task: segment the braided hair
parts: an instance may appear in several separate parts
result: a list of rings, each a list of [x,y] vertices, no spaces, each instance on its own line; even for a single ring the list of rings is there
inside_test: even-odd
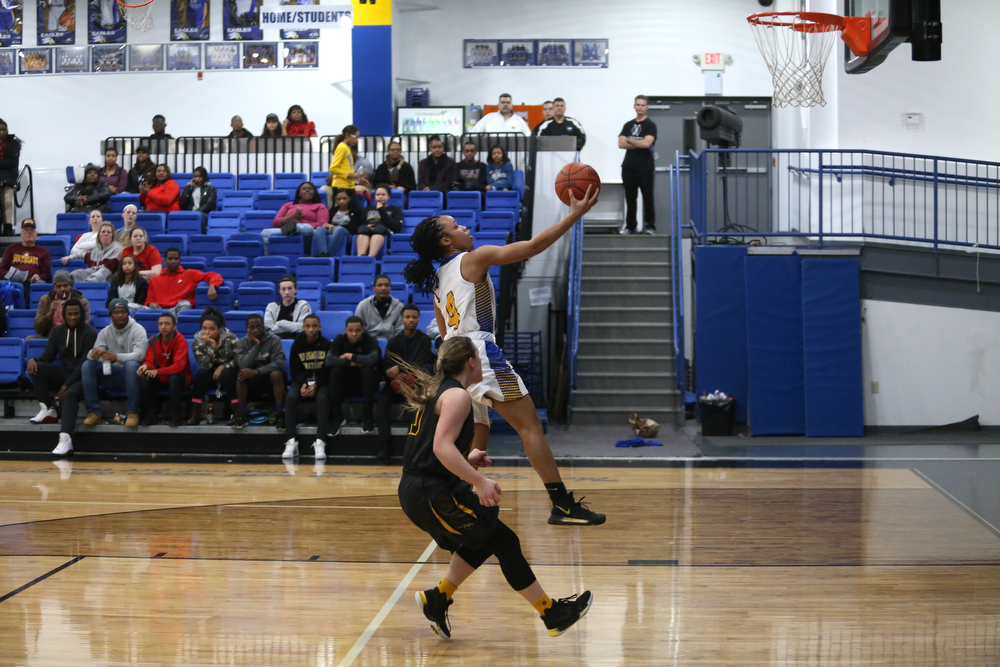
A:
[[[410,245],[418,255],[417,259],[411,260],[405,267],[403,274],[407,282],[413,285],[415,289],[425,295],[432,294],[437,284],[437,277],[433,262],[443,258],[443,249],[440,243],[443,235],[438,216],[431,216],[419,223],[411,236]]]

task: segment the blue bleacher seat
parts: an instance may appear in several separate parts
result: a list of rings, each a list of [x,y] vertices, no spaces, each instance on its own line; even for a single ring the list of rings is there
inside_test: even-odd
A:
[[[180,234],[189,235],[202,233],[202,221],[201,214],[196,211],[178,211],[170,213],[167,217],[166,229],[168,234]]]
[[[234,289],[231,285],[224,285],[216,287],[216,292],[217,300],[213,302],[208,297],[208,290],[209,286],[205,284],[199,284],[196,288],[196,299],[195,308],[200,311],[210,306],[218,308],[222,313],[235,308]],[[219,272],[218,270],[213,268],[212,271]]]
[[[334,311],[321,311],[316,313],[320,319],[322,334],[331,341],[338,335],[344,333],[346,319],[354,315],[354,310],[336,310]]]
[[[264,316],[263,310],[255,311],[238,311],[234,310],[226,313],[225,315],[227,328],[235,334],[239,338],[246,337],[246,318],[254,314]]]
[[[335,261],[333,258],[307,257],[300,257],[296,263],[296,275],[299,280],[313,280],[325,284],[334,280],[335,274]]]
[[[48,339],[42,338],[32,338],[34,339],[24,341],[25,348],[24,353],[25,362],[29,359],[41,357],[48,343]],[[56,365],[63,365],[61,358],[57,356],[52,363]]]
[[[412,247],[410,244],[411,234],[400,233],[391,235],[389,241],[389,248],[390,254],[395,254],[396,252],[413,253]]]
[[[232,281],[234,290],[238,288],[240,283],[249,280],[249,262],[246,257],[234,256],[218,257],[211,262],[211,270],[221,275],[224,280]]]
[[[322,308],[322,296],[323,284],[316,281],[297,281],[298,292],[297,293],[297,298],[308,302],[313,312],[319,312]]]
[[[337,258],[337,282],[344,283],[361,283],[367,285],[372,285],[377,271],[376,260],[374,257],[363,257],[351,256]]]
[[[222,200],[221,210],[226,211],[240,211],[253,210],[256,202],[255,191],[251,190],[247,191],[238,191],[228,192]]]
[[[400,189],[390,189],[389,205],[396,206],[402,210],[405,206],[405,193]]]
[[[236,190],[236,179],[233,173],[227,172],[208,172],[209,180],[215,187],[217,191],[224,190]]]
[[[520,197],[517,191],[503,191],[491,190],[486,193],[486,201],[485,206],[486,210],[499,209],[511,210],[519,212],[521,208]]]
[[[91,309],[91,324],[99,331],[111,325],[111,319],[108,310],[104,308],[95,308],[92,304]]]
[[[199,307],[198,308],[180,312],[177,317],[178,321],[178,331],[187,339],[189,348],[189,354],[193,355],[194,337],[201,329],[198,321],[201,316],[203,309]],[[198,372],[192,366],[192,373]]]
[[[173,180],[177,183],[179,187],[183,190],[184,188],[193,177],[193,172],[172,172]]]
[[[102,306],[107,302],[110,284],[101,282],[91,282],[79,281],[74,284],[73,288],[81,292],[89,301],[92,309],[95,307]]]
[[[264,267],[281,267],[285,269],[287,273],[291,273],[290,269],[291,263],[289,258],[281,256],[265,256],[254,259],[252,266],[253,268]]]
[[[223,256],[226,252],[225,243],[225,237],[217,234],[206,234],[208,235],[195,234],[188,237],[188,252],[196,255],[205,257],[209,263],[217,257]]]
[[[525,175],[523,170],[515,170],[514,175],[514,191],[518,192],[520,199],[523,200],[525,193]]]
[[[421,308],[418,323],[418,329],[426,334],[429,324],[436,318],[433,308]]]
[[[36,313],[36,309],[32,308],[30,309],[11,309],[7,311],[8,336],[12,337],[21,338],[36,334],[34,327],[34,320]]]
[[[0,384],[7,384],[16,383],[24,371],[25,366],[24,361],[24,344],[22,339],[11,337],[0,338]]]
[[[30,284],[28,288],[29,291],[27,295],[28,301],[27,308],[36,308],[41,298],[46,294],[53,289],[52,283],[35,282]]]
[[[436,211],[443,210],[443,193],[438,191],[424,191],[414,190],[408,194],[408,209],[424,208]]]
[[[359,283],[329,283],[323,288],[324,302],[324,310],[349,310],[353,313],[357,306],[363,299],[366,295],[366,285]]]
[[[260,211],[277,211],[286,203],[293,200],[294,196],[294,189],[290,190],[277,189],[275,190],[262,191],[258,193],[255,208]],[[274,215],[272,212],[272,220]]]
[[[351,252],[349,254],[345,253],[337,254],[337,257],[346,256],[360,256],[358,252],[358,242],[359,235],[355,235],[352,240]],[[378,262],[385,256],[388,250],[387,245],[383,244],[375,257]]]
[[[355,196],[357,205],[362,209],[367,208],[372,202],[370,198],[367,193],[356,191]]]
[[[214,211],[209,213],[207,225],[207,234],[220,235],[227,239],[233,235],[241,232],[242,218],[240,212],[231,210],[224,211]]]
[[[84,213],[56,213],[56,234],[69,236],[74,241],[80,235],[89,231],[88,214]]]
[[[109,210],[113,213],[120,213],[127,205],[132,204],[136,206],[137,208],[140,207],[140,199],[138,194],[126,193],[111,195],[109,202]]]
[[[291,358],[291,347],[295,340],[286,339],[282,339],[282,343],[283,349],[285,356],[286,361],[285,370],[285,374],[286,378],[291,378],[291,368],[290,364]]]
[[[47,248],[53,260],[53,265],[59,265],[59,258],[68,255],[73,244],[69,236],[59,235],[38,235],[36,242],[37,245]]]
[[[276,173],[274,179],[274,189],[279,190],[290,190],[293,194],[299,185],[307,180],[305,173],[293,172],[288,172],[284,173]]]
[[[433,312],[434,305],[434,299],[433,294],[429,294],[425,295],[416,290],[411,291],[411,302],[418,306],[422,312],[426,310]]]
[[[136,220],[136,224],[144,229],[147,233],[147,235],[165,233],[166,218],[166,214],[162,212],[138,212]],[[123,220],[121,223],[115,222],[116,229],[124,226]]]
[[[82,268],[86,268],[85,260],[79,259],[71,259],[64,266],[63,264],[61,268],[71,272],[71,271]]]
[[[291,258],[295,258],[302,257],[304,253],[304,242],[303,237],[297,235],[287,236],[280,234],[275,234],[269,237],[268,248],[268,255],[282,255]]]
[[[159,234],[149,236],[149,243],[155,247],[164,257],[168,248],[173,247],[177,248],[183,255],[186,254],[187,236],[183,234]]]
[[[488,230],[513,231],[515,226],[516,218],[514,211],[508,210],[493,210],[480,212],[479,230],[484,231]]]
[[[114,225],[116,229],[120,229],[124,226],[124,222],[123,217],[121,213],[106,213],[102,215],[104,221],[110,222]],[[89,230],[89,223],[88,225],[88,232]]]
[[[383,259],[381,263],[380,272],[388,274],[395,273],[401,274],[410,260],[406,258],[394,254]]]
[[[457,224],[464,226],[473,231],[477,228],[478,221],[477,218],[477,212],[470,209],[450,209],[442,212],[442,215],[448,215],[454,218]]]
[[[253,174],[241,174],[238,178],[238,190],[267,190],[271,189],[271,178],[269,174],[263,173],[257,173]]]
[[[237,191],[233,189],[228,189],[224,190],[220,189],[217,192],[216,206],[216,210],[220,211],[222,210],[223,202],[226,196]]]
[[[390,277],[392,284],[391,296],[397,298],[404,304],[409,303],[410,297],[410,287],[404,282],[394,280]]]
[[[447,196],[447,203],[448,209],[468,209],[478,211],[482,209],[482,193],[475,191],[450,191]]]
[[[133,314],[133,319],[145,329],[147,333],[147,337],[151,337],[159,332],[158,327],[158,320],[161,314],[168,311],[164,310],[148,309],[144,309],[138,311]]]
[[[289,269],[278,266],[255,266],[251,268],[251,279],[255,281],[262,281],[277,284],[280,279],[289,273]]]
[[[186,269],[191,269],[201,271],[203,272],[208,271],[208,262],[205,258],[199,257],[186,256],[182,258],[182,267]]]
[[[246,211],[242,212],[243,228],[245,232],[259,232],[264,229],[268,229],[273,227],[273,220],[276,214],[275,211]]]
[[[13,290],[13,308],[25,308],[27,301],[26,302],[25,286],[21,283],[4,280],[0,280],[0,289],[4,289],[9,284]]]
[[[318,189],[326,185],[326,178],[330,175],[330,171],[313,171],[310,175],[310,182]]]
[[[276,286],[272,283],[256,281],[245,281],[237,289],[236,295],[237,307],[240,310],[247,310],[264,311],[268,304],[276,300],[277,294]]]
[[[229,240],[227,244],[227,255],[230,257],[241,257],[246,258],[249,262],[264,255],[263,241],[259,234],[234,234]]]

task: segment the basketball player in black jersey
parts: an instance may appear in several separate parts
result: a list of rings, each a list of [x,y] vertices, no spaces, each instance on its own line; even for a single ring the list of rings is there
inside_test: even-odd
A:
[[[403,474],[398,491],[402,509],[414,524],[431,535],[440,547],[453,553],[448,569],[438,586],[415,594],[417,602],[434,631],[444,638],[452,636],[447,610],[457,589],[490,555],[496,555],[507,582],[529,602],[540,615],[551,637],[561,634],[586,614],[594,598],[590,591],[554,601],[542,589],[521,550],[518,536],[499,519],[500,486],[477,471],[491,464],[485,451],[471,448],[474,432],[471,398],[466,388],[482,380],[482,370],[476,346],[470,338],[458,336],[446,341],[439,350],[436,375],[432,378],[418,368],[406,368],[418,381],[412,386],[400,385],[409,404],[416,412],[405,447]]]

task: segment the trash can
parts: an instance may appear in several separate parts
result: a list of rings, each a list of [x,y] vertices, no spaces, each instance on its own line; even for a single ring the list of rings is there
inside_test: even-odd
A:
[[[724,401],[713,401],[700,398],[699,403],[702,419],[702,436],[732,436],[733,411],[734,403],[733,398],[728,398]]]

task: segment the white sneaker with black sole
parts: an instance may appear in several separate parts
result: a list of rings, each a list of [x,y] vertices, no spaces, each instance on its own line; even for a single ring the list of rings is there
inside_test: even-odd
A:
[[[58,415],[56,410],[54,407],[50,408],[43,403],[39,403],[40,407],[40,412],[30,419],[30,422],[34,424],[41,424],[54,423],[58,422]]]
[[[285,459],[290,459],[294,458],[298,456],[298,443],[295,438],[291,438],[285,442],[285,448],[281,458]]]
[[[321,460],[326,459],[325,442],[320,439],[316,439],[312,446],[314,451],[314,455],[317,460]]]
[[[71,436],[66,433],[60,433],[58,445],[52,452],[51,454],[63,456],[73,453],[73,445]]]

